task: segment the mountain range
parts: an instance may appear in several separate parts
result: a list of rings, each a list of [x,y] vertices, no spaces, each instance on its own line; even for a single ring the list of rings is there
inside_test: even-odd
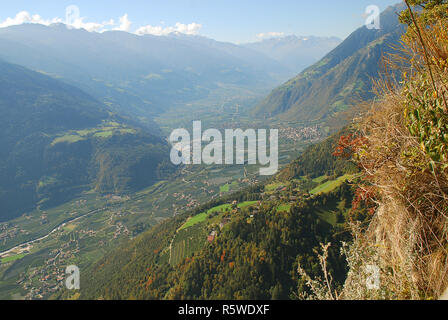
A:
[[[333,50],[319,61],[271,92],[272,93],[256,106],[253,111],[254,115],[267,118],[275,116],[281,119],[288,120],[292,119],[304,122],[317,121],[327,123],[341,116],[345,113],[353,110],[360,101],[367,101],[373,97],[372,86],[372,79],[378,78],[384,56],[397,50],[396,46],[405,30],[404,26],[399,23],[397,15],[403,8],[402,4],[387,8],[380,16],[381,29],[369,29],[365,26],[358,29]]]
[[[342,42],[341,38],[333,37],[299,36],[291,35],[290,36],[276,37],[252,43],[244,44],[245,47],[252,49],[265,55],[277,61],[292,71],[296,74],[315,63]]]
[[[220,42],[203,37],[178,34],[163,36],[144,35],[140,36],[126,32],[112,31],[102,33],[90,32],[83,29],[71,29],[63,24],[55,24],[48,26],[33,24],[24,24],[0,29],[0,57],[6,61],[24,66],[33,70],[43,72],[80,88],[116,110],[133,116],[150,118],[155,114],[162,112],[175,103],[183,103],[205,97],[212,91],[224,86],[233,86],[246,87],[251,89],[268,88],[285,79],[288,70],[281,64],[253,50],[232,44]]]

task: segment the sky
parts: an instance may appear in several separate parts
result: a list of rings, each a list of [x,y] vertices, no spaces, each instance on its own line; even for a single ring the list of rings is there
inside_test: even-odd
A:
[[[163,35],[173,31],[204,36],[220,41],[239,43],[251,42],[271,37],[289,35],[312,36],[334,36],[344,39],[357,28],[365,24],[366,16],[366,8],[371,5],[377,6],[381,11],[401,0],[198,0],[48,0],[24,0],[4,1],[0,1],[0,28],[25,22],[30,22],[48,24],[56,22],[68,22],[78,28],[82,27],[90,31],[101,32],[114,29],[139,34],[148,34]],[[76,14],[76,10],[72,10],[67,21],[66,8],[75,5],[79,10],[79,18]]]

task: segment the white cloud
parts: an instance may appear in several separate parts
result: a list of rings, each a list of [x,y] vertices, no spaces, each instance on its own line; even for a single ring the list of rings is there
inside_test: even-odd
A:
[[[0,23],[0,28],[9,27],[9,26],[18,25],[25,23],[33,23],[47,25],[54,23],[62,22],[62,20],[58,18],[55,18],[51,20],[47,20],[43,19],[40,15],[31,15],[29,12],[25,11],[21,11],[13,18],[9,17],[4,21]]]
[[[56,23],[65,23],[67,22],[60,18],[55,18],[47,20],[42,18],[39,14],[32,15],[26,11],[20,11],[14,18],[8,17],[7,19],[0,23],[0,28],[3,28],[11,26],[18,25],[26,23],[31,23],[45,25],[47,26]],[[68,26],[78,29],[83,28],[90,32],[100,32],[106,26],[115,24],[113,20],[106,22],[101,23],[89,22],[84,22],[85,18],[81,17],[73,20]]]
[[[127,32],[131,32],[132,21],[129,18],[128,14],[125,14],[119,18],[119,22],[117,24],[114,19],[102,22],[86,22],[84,17],[75,17],[70,20],[58,18],[59,17],[47,20],[36,14],[32,15],[26,11],[21,11],[14,18],[9,17],[2,21],[0,21],[0,28],[27,23],[32,23],[46,25],[50,25],[56,23],[65,23],[67,26],[78,29],[84,29],[90,32],[102,32],[110,30],[117,30]],[[199,32],[203,25],[194,22],[189,24],[177,23],[173,26],[164,27],[164,22],[161,22],[162,26],[153,26],[149,25],[138,28],[135,34],[140,35],[149,34],[162,36],[175,32],[191,35],[197,35]]]
[[[186,25],[187,24],[176,23],[175,27],[176,29],[175,31],[186,34],[190,35],[194,35],[198,34],[203,25],[195,23],[188,24]]]
[[[260,39],[265,39],[272,38],[281,37],[285,35],[283,32],[269,32],[265,33],[260,33],[255,36]]]
[[[178,22],[173,26],[170,27],[154,26],[149,25],[141,27],[136,31],[136,34],[141,35],[149,34],[158,36],[167,35],[174,32],[177,32],[189,35],[197,35],[202,27],[202,25],[197,23],[183,24]]]
[[[74,20],[69,26],[78,29],[84,29],[90,32],[100,32],[104,29],[105,25],[105,23],[85,22],[84,21],[85,18],[78,18]]]
[[[129,20],[128,15],[129,14],[126,14],[119,18],[120,23],[119,27],[112,29],[115,30],[129,32],[132,24],[133,23]]]

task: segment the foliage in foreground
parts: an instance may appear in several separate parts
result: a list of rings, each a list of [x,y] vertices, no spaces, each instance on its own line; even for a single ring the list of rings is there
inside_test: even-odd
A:
[[[429,299],[441,297],[448,284],[448,170],[448,107],[447,103],[448,95],[447,85],[448,73],[448,6],[445,1],[409,1],[422,6],[423,10],[419,13],[409,10],[402,14],[401,19],[409,24],[408,30],[403,39],[404,49],[401,55],[392,56],[390,60],[395,67],[399,65],[403,75],[403,82],[397,83],[389,78],[377,83],[378,96],[383,98],[375,104],[369,116],[360,123],[359,129],[362,139],[340,146],[344,148],[350,146],[359,165],[363,171],[363,183],[359,186],[358,197],[372,207],[374,214],[367,228],[355,228],[352,257],[359,255],[352,266],[343,292],[344,298],[359,299],[383,298],[392,299]],[[362,293],[356,290],[360,280],[355,276],[373,262],[380,269],[381,289]]]

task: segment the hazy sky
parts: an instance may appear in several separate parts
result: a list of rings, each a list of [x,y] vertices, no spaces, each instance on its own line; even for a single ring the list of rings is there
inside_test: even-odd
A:
[[[358,27],[364,25],[366,6],[375,5],[382,10],[401,1],[397,0],[206,0],[43,0],[0,1],[0,27],[27,21],[47,23],[58,21],[66,22],[66,6],[75,5],[79,8],[81,20],[77,21],[79,26],[99,31],[116,28],[124,31],[157,34],[165,34],[171,31],[178,31],[191,34],[198,34],[218,40],[238,43],[252,41],[271,35],[283,35],[294,34],[298,35],[335,36],[345,38]]]

